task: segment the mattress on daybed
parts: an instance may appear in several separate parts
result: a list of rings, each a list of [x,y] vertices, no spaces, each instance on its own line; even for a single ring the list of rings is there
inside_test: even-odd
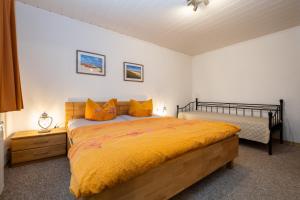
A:
[[[204,112],[197,111],[193,112],[180,112],[178,118],[185,119],[201,119],[208,120],[221,121],[229,123],[231,123],[240,127],[241,131],[238,133],[239,137],[245,139],[260,142],[266,144],[269,142],[270,136],[268,118],[253,117],[243,116],[224,114],[222,113]]]
[[[199,120],[184,120],[167,117],[161,118],[153,118],[125,121],[103,124],[84,126],[74,129],[69,132],[69,137],[73,140],[73,144],[68,153],[71,171],[71,179],[70,188],[73,194],[77,197],[87,196],[99,193],[105,189],[127,181],[142,174],[151,169],[169,160],[177,157],[187,152],[201,148],[233,136],[239,131],[239,128],[233,125],[221,122],[210,122]]]

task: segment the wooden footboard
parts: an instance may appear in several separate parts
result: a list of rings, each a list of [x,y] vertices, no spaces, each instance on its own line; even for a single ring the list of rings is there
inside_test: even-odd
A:
[[[238,136],[234,136],[204,148],[187,153],[175,159],[173,159],[127,182],[118,185],[112,188],[107,189],[100,193],[89,197],[83,197],[82,200],[109,200],[113,199],[124,200],[161,200],[168,199],[187,188],[198,181],[210,174],[219,168],[225,165],[232,167],[233,160],[238,156]]]

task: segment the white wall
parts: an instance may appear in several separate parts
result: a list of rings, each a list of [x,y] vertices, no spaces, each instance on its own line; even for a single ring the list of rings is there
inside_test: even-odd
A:
[[[193,57],[188,56],[130,37],[39,9],[17,2],[16,6],[20,68],[24,99],[25,109],[19,112],[8,113],[8,134],[18,130],[37,128],[37,119],[42,112],[46,111],[55,118],[55,123],[64,121],[64,102],[71,98],[91,97],[97,100],[105,100],[111,97],[117,97],[124,101],[130,98],[154,98],[156,108],[165,104],[170,115],[175,113],[176,104],[182,105],[190,101],[192,96],[209,101],[230,101],[254,103],[277,103],[280,98],[285,99],[285,138],[291,141],[300,142],[300,124],[299,120],[300,110],[299,76],[300,72],[300,27],[295,28],[265,36]],[[75,51],[78,49],[105,54],[107,59],[107,75],[104,77],[75,74]],[[123,82],[123,61],[128,61],[144,64],[145,68],[145,83]]]
[[[277,103],[280,98],[285,99],[285,139],[291,141],[300,142],[300,47],[300,26],[283,31],[248,41],[210,52],[194,57],[192,62],[193,86],[193,97],[197,97],[204,101],[222,101],[235,102],[258,103]]]
[[[37,119],[44,110],[54,117],[55,122],[64,123],[64,102],[71,98],[89,97],[98,100],[105,100],[112,97],[117,97],[124,100],[131,98],[153,98],[155,106],[165,104],[169,115],[175,114],[176,104],[183,104],[191,99],[191,57],[161,47],[88,24],[81,22],[20,3],[16,3],[17,22],[19,55],[22,85],[25,109],[19,112],[13,112],[8,115],[8,129],[10,133],[14,131],[32,128],[37,128]],[[106,55],[106,73],[106,77],[75,74],[76,54],[77,49],[98,53]],[[144,64],[145,76],[145,83],[123,82],[123,61],[139,63]]]

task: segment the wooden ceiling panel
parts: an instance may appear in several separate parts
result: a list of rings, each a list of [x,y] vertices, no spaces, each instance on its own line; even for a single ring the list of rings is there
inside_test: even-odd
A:
[[[243,41],[289,28],[295,26],[300,25],[300,0],[210,0],[208,7],[200,8],[195,13],[191,7],[186,7],[186,0],[100,0],[18,0],[21,2],[66,16],[134,37],[151,42],[170,49],[190,55],[195,55]]]

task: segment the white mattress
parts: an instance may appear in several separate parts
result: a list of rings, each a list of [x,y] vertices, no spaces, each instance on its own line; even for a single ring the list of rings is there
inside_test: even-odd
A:
[[[158,118],[162,116],[154,115],[153,115],[149,117],[135,117],[128,115],[122,115],[119,117],[121,117],[126,120],[128,121],[129,120],[136,120],[150,118]]]
[[[102,121],[97,121],[87,120],[83,118],[75,119],[69,121],[68,124],[68,129],[71,130],[72,130],[79,127],[91,125],[103,124],[119,122],[123,121],[136,120],[148,118],[157,118],[161,116],[152,115],[154,116],[148,117],[135,117],[127,115],[121,115],[112,120]]]
[[[240,138],[246,139],[259,142],[266,144],[269,142],[270,136],[269,125],[268,118],[250,117],[248,117],[233,115],[219,113],[201,112],[182,112],[181,114],[180,112],[178,118],[187,119],[200,119],[217,121],[221,121],[233,124],[239,126],[242,130],[238,133]]]
[[[118,122],[122,121],[126,121],[125,119],[120,116],[117,116],[116,118],[112,120],[102,121],[97,121],[87,120],[83,118],[75,119],[69,121],[68,124],[68,129],[71,130],[72,130],[79,127],[91,125],[104,124]]]

